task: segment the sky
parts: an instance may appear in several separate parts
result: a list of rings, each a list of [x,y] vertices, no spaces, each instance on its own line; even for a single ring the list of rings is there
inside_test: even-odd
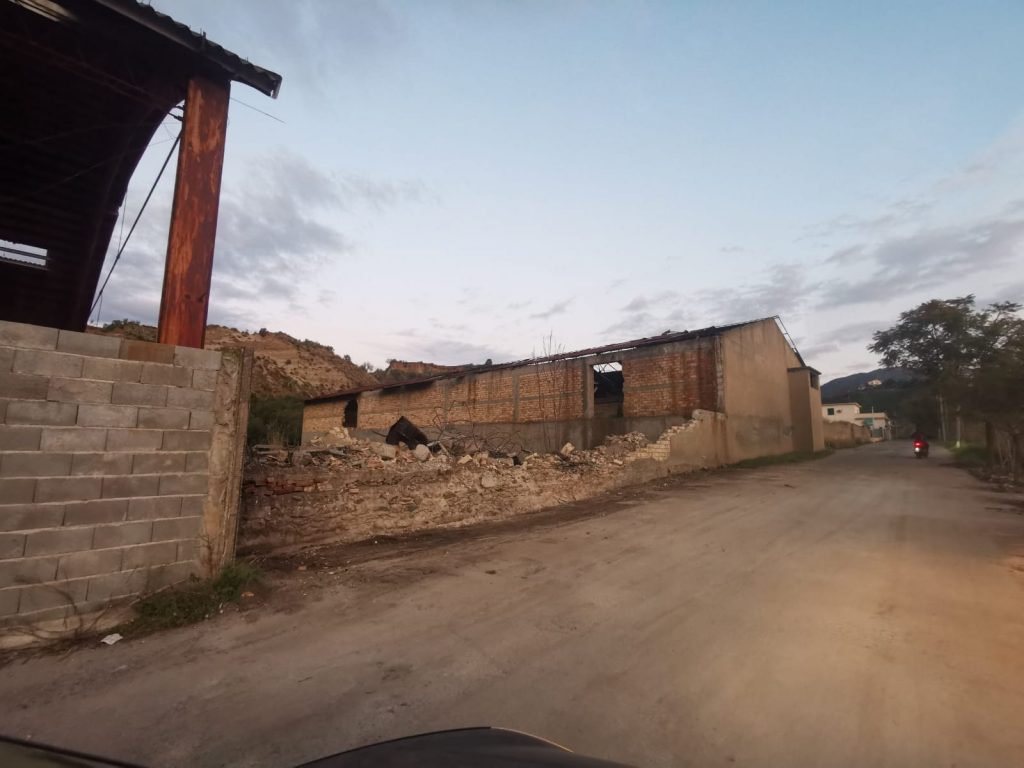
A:
[[[276,101],[240,84],[233,85],[209,321],[252,330],[264,327],[332,345],[337,353],[381,366],[390,358],[450,364],[504,360],[779,314],[807,362],[830,378],[877,367],[870,336],[923,300],[975,294],[980,302],[1024,299],[1024,9],[1020,2],[646,2],[513,0],[152,0],[155,7],[284,78]],[[93,320],[156,319],[173,187],[172,160],[114,272]],[[168,117],[134,175],[108,255],[109,267],[181,125]]]

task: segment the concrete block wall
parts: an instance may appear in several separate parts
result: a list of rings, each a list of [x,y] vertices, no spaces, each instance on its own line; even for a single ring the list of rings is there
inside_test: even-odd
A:
[[[234,481],[240,482],[240,462],[226,461],[237,445],[236,434],[244,421],[237,398],[242,371],[236,353],[184,348],[0,321],[0,628],[62,619],[101,608],[110,601],[152,591],[202,572],[211,525],[215,532],[224,527],[215,521]]]

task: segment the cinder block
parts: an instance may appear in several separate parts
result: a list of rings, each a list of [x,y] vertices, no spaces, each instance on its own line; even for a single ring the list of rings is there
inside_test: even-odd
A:
[[[10,401],[4,398],[0,398],[0,424],[2,424],[6,419],[7,406]]]
[[[199,572],[198,564],[192,561],[162,566],[156,566],[148,570],[147,591],[154,591],[186,581],[193,575]]]
[[[197,473],[195,474],[165,474],[160,477],[159,495],[178,495],[201,494],[207,493],[209,477],[206,473]]]
[[[174,541],[165,541],[141,545],[124,550],[124,561],[123,568],[128,569],[164,565],[176,562],[178,544]]]
[[[13,399],[28,399],[45,400],[50,381],[48,377],[28,374],[1,372],[0,377],[0,396]]]
[[[214,400],[212,392],[187,388],[172,388],[168,391],[167,400],[167,406],[172,407],[207,410],[212,409]]]
[[[173,364],[175,347],[158,343],[126,339],[121,342],[120,359]]]
[[[187,456],[185,468],[185,472],[208,472],[209,466],[209,455],[205,452],[189,452]]]
[[[128,507],[128,499],[100,499],[91,501],[70,503],[66,505],[63,522],[64,526],[72,526],[96,524],[108,524],[125,520]]]
[[[34,500],[39,503],[49,502],[82,501],[100,498],[102,483],[102,477],[43,477],[37,479]]]
[[[138,427],[165,429],[186,429],[189,424],[189,411],[176,408],[151,408],[141,407],[139,411]]]
[[[36,450],[40,449],[41,428],[37,427],[11,426],[0,425],[0,450]]]
[[[7,477],[41,477],[64,476],[70,474],[72,455],[65,453],[50,453],[39,451],[30,452],[11,452],[0,455],[0,475]]]
[[[6,321],[0,321],[0,346],[52,350],[56,348],[58,336],[58,329]]]
[[[22,587],[19,608],[19,614],[25,614],[45,609],[60,607],[71,608],[76,604],[85,600],[87,583],[85,579],[73,581],[62,581],[45,584]]]
[[[218,375],[218,371],[214,370],[206,370],[199,368],[195,368],[193,372],[192,384],[192,388],[199,390],[212,391],[216,388]]]
[[[27,535],[23,533],[0,533],[0,560],[21,557],[25,554],[25,550]]]
[[[147,520],[134,521],[97,527],[93,544],[94,548],[99,549],[125,546],[149,542],[153,523]]]
[[[142,363],[131,361],[94,358],[86,358],[83,367],[83,378],[115,382],[139,382],[142,370]]]
[[[161,495],[159,491],[160,475],[129,475],[103,478],[103,498],[117,498]]]
[[[75,424],[79,406],[74,404],[29,400],[24,401],[11,401],[8,405],[6,416],[6,423],[12,425],[70,426]]]
[[[199,560],[199,542],[196,540],[179,540],[177,543],[177,549],[176,560],[180,561]]]
[[[5,588],[53,581],[56,577],[57,565],[60,558],[52,556],[37,558],[23,558],[0,561],[0,588]]]
[[[92,546],[94,528],[88,527],[83,528],[65,528],[32,532],[27,535],[25,554],[26,557],[90,550]]]
[[[102,549],[68,554],[61,557],[58,566],[57,578],[63,580],[116,572],[121,570],[122,550],[118,549]]]
[[[83,369],[83,357],[51,351],[32,349],[18,349],[15,353],[11,371],[17,373],[36,374],[46,376],[53,376],[73,378],[80,377]]]
[[[0,617],[8,616],[12,616],[18,612],[21,589],[0,589]]]
[[[162,451],[156,452],[135,454],[132,466],[132,474],[180,473],[185,471],[186,461],[188,454],[180,452],[169,452]]]
[[[196,539],[200,533],[201,517],[185,517],[171,519],[160,519],[152,521],[152,541],[158,541],[188,539]]]
[[[210,448],[211,435],[210,431],[166,431],[163,438],[162,449],[176,451],[206,451]]]
[[[138,414],[138,407],[125,405],[83,405],[79,406],[77,422],[79,426],[92,427],[136,427]]]
[[[48,400],[60,402],[106,404],[111,402],[112,388],[112,383],[108,382],[83,379],[69,379],[53,378],[50,382],[46,396]]]
[[[222,355],[220,351],[177,346],[175,349],[174,364],[215,371],[220,369],[221,365]]]
[[[138,429],[111,429],[108,433],[106,445],[106,451],[146,451],[159,450],[164,440],[165,433],[160,430]]]
[[[166,405],[168,388],[164,385],[145,384],[130,382],[115,382],[113,388],[111,402],[115,404],[123,404],[157,406],[162,406]]]
[[[202,516],[206,499],[205,495],[199,496],[187,496],[181,499],[181,505],[180,514],[182,517],[197,516]]]
[[[88,590],[88,600],[93,601],[109,600],[114,598],[140,594],[147,590],[148,573],[145,568],[132,571],[123,571],[118,573],[96,576],[89,579]]]
[[[0,508],[0,531],[8,532],[15,531],[23,531],[61,526],[64,515],[64,504],[2,504]]]
[[[0,505],[31,503],[35,500],[35,494],[36,480],[31,478],[4,478],[0,480]]]
[[[190,387],[192,378],[192,368],[154,363],[144,363],[140,382],[151,384],[169,385],[175,387]]]
[[[127,520],[137,520],[179,517],[181,510],[181,497],[140,497],[129,499]]]
[[[71,470],[71,475],[124,475],[131,474],[132,454],[117,452],[119,453],[79,453],[74,455]]]
[[[12,366],[14,354],[14,349],[10,347],[4,347],[0,346],[0,372],[6,373],[10,371]]]
[[[207,430],[212,429],[214,422],[214,415],[211,411],[201,410],[192,410],[190,418],[188,428],[192,430]]]
[[[103,451],[108,437],[106,429],[73,427],[64,428],[56,427],[42,429],[39,447],[42,451],[68,452],[91,451]]]
[[[60,329],[57,344],[56,350],[73,354],[95,357],[118,358],[120,353],[121,337],[75,332]]]

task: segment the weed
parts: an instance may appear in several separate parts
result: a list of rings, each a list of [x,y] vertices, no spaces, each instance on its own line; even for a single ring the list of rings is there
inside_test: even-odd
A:
[[[764,456],[748,459],[729,465],[732,468],[753,468],[783,464],[791,464],[820,459],[830,455],[834,452],[831,448],[815,452],[800,451],[774,455]]]
[[[215,578],[201,579],[193,577],[186,583],[155,593],[144,598],[134,605],[137,617],[116,630],[126,636],[138,636],[160,630],[183,626],[205,620],[218,612],[225,604],[238,602],[247,588],[258,584],[262,577],[261,571],[250,563],[239,561],[228,565]]]
[[[950,445],[949,449],[953,455],[956,463],[960,466],[970,468],[975,468],[987,466],[990,462],[988,452],[984,446],[965,443],[956,448],[955,444]]]

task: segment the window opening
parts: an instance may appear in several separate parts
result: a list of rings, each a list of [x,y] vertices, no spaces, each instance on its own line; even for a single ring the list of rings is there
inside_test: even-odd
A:
[[[347,428],[356,428],[358,419],[358,400],[355,397],[347,402],[344,411],[343,422],[343,426]]]
[[[6,240],[0,239],[0,261],[16,264],[22,266],[45,268],[47,264],[48,253],[46,249]]]
[[[592,366],[594,385],[594,417],[621,417],[623,413],[624,391],[624,379],[621,362],[608,362]]]
[[[827,415],[831,416],[835,415],[835,408],[828,408],[827,411]]]

